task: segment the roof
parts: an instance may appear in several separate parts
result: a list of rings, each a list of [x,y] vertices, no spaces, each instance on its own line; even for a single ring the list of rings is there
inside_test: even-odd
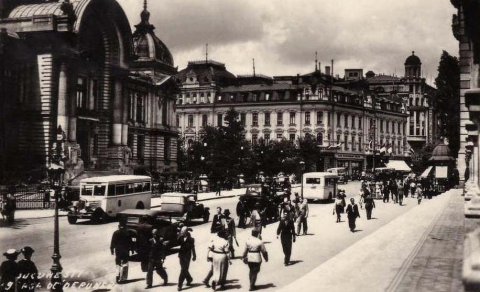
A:
[[[150,180],[152,179],[148,176],[132,175],[109,175],[111,176],[94,177],[86,178],[81,180],[80,182],[83,183],[99,183],[114,182],[118,181],[137,180]]]
[[[419,57],[415,55],[415,53],[416,52],[412,51],[412,55],[406,58],[405,65],[421,65],[421,61]]]
[[[411,170],[411,168],[402,160],[390,160],[386,165],[387,168],[392,168],[398,171],[410,172]]]
[[[185,69],[178,71],[177,78],[180,82],[185,83],[188,78],[195,77],[197,81],[200,85],[209,84],[213,81],[219,84],[219,85],[230,84],[236,79],[235,75],[230,72],[226,70],[225,64],[211,60],[205,60],[201,61],[190,61]]]
[[[397,77],[398,76],[386,75],[375,75],[375,76],[367,78],[367,82],[370,83],[379,83],[388,82],[401,81],[401,78]]]
[[[432,155],[429,161],[453,161],[454,159],[451,155],[449,146],[445,144],[442,142],[435,147],[432,153]]]
[[[275,83],[270,85],[266,84],[252,84],[237,86],[228,86],[221,89],[221,93],[228,92],[244,92],[255,91],[276,90],[291,90],[301,88],[299,86],[283,83]]]

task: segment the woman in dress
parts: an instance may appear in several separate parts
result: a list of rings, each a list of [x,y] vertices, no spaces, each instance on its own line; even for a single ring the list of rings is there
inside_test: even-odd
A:
[[[220,230],[217,234],[217,236],[213,238],[209,247],[212,255],[213,272],[213,276],[212,287],[215,291],[218,286],[223,289],[225,284],[228,270],[228,267],[231,263],[229,255],[229,243],[227,239],[227,234],[224,230]]]

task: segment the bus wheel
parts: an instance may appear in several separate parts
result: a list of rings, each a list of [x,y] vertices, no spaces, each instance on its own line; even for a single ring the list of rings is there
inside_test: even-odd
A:
[[[104,212],[101,210],[97,209],[92,215],[92,219],[91,219],[93,223],[98,224],[102,223],[106,221],[106,217]]]
[[[143,202],[138,202],[136,206],[136,209],[144,209],[145,208]]]
[[[75,216],[69,216],[67,217],[68,219],[69,224],[76,224],[78,218]]]

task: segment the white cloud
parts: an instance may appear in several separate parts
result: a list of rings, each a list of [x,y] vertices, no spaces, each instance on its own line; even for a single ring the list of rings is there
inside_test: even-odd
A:
[[[314,52],[318,51],[320,61],[325,65],[335,58],[335,71],[343,75],[343,68],[359,67],[381,73],[402,75],[405,58],[414,50],[422,60],[424,73],[430,78],[435,76],[439,58],[443,49],[456,56],[458,49],[458,45],[451,32],[451,15],[456,12],[449,1],[427,0],[336,0],[260,0],[170,0],[154,1],[150,0],[151,23],[156,26],[156,33],[171,49],[176,64],[181,68],[185,67],[188,61],[203,58],[205,43],[209,43],[211,58],[226,63],[229,70],[236,74],[251,73],[251,59],[255,58],[258,72],[271,75],[283,75],[310,72],[314,67]],[[138,23],[143,0],[119,0],[126,11],[132,24]]]

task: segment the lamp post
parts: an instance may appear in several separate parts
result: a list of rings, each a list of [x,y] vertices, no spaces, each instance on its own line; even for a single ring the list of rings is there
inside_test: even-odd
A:
[[[474,143],[473,142],[469,140],[467,143],[467,145],[465,147],[465,161],[466,163],[465,178],[466,176],[465,180],[467,180],[471,177],[470,176],[472,170],[470,168],[470,163],[472,156],[474,147]]]
[[[299,162],[301,169],[301,197],[303,200],[303,178],[305,166],[305,162],[303,160]]]
[[[65,133],[60,126],[57,127],[56,140],[52,148],[48,171],[51,187],[54,191],[55,205],[54,228],[54,248],[52,258],[53,262],[51,268],[52,275],[51,282],[51,291],[63,291],[62,274],[61,275],[63,269],[60,262],[61,257],[59,247],[59,207],[58,209],[59,197],[63,188],[64,168],[64,164],[65,158],[64,151]]]

